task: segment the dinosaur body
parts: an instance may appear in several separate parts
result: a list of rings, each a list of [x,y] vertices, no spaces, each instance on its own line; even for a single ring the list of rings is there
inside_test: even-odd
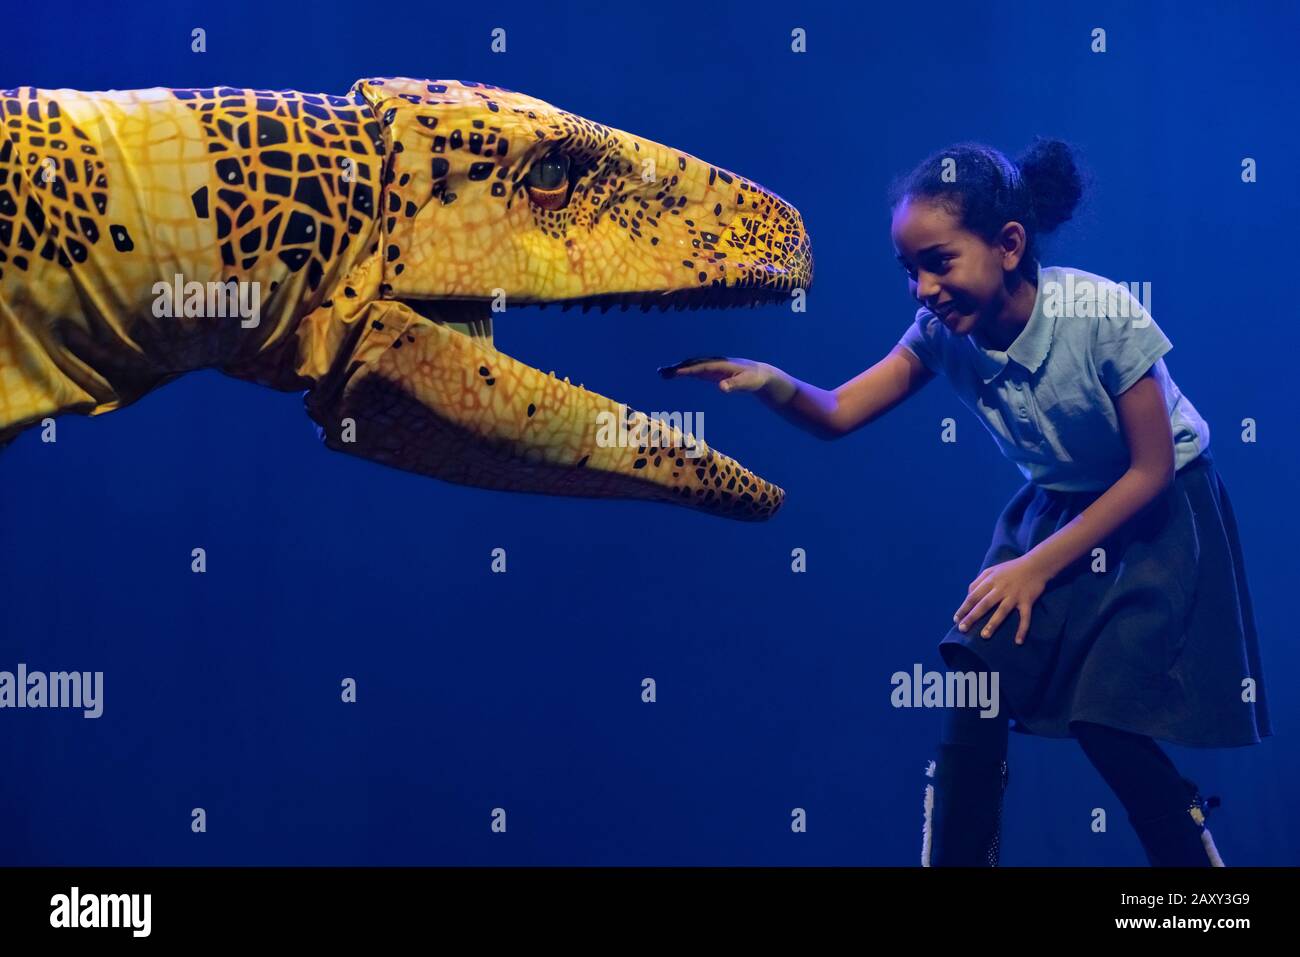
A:
[[[23,88],[0,92],[0,441],[52,415],[111,412],[187,371],[208,367],[279,390],[300,390],[327,446],[444,480],[502,490],[670,501],[741,519],[766,519],[781,505],[782,491],[725,456],[673,429],[642,445],[600,442],[602,417],[634,418],[622,405],[498,352],[493,336],[494,305],[555,304],[675,308],[783,301],[812,282],[810,246],[797,210],[759,186],[685,154],[496,87],[452,81],[361,80],[347,96],[218,88],[91,93]]]

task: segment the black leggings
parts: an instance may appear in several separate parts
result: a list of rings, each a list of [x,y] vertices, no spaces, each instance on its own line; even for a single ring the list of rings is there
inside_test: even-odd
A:
[[[1148,820],[1187,805],[1188,792],[1179,773],[1170,759],[1152,738],[1092,723],[1075,722],[1071,726],[1085,754],[1127,811],[1133,820]],[[941,730],[941,742],[973,748],[993,762],[1005,760],[1008,744],[1010,709],[1003,697],[995,717],[982,717],[980,709],[969,707],[944,708]],[[982,661],[963,649],[953,649],[962,660],[960,671],[986,671]]]

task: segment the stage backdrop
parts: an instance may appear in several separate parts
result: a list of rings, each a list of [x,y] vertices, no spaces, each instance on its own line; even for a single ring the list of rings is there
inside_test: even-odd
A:
[[[1015,153],[1039,133],[1074,141],[1098,186],[1043,257],[1124,281],[1151,281],[1153,315],[1175,345],[1167,367],[1210,424],[1215,459],[1239,512],[1277,735],[1259,746],[1222,752],[1169,748],[1182,770],[1225,801],[1210,822],[1228,864],[1300,864],[1293,607],[1297,568],[1294,256],[1298,95],[1292,48],[1299,24],[1292,4],[1085,3],[789,4],[534,4],[180,3],[144,5],[16,4],[7,11],[0,85],[86,89],[222,85],[344,93],[358,77],[391,75],[487,81],[671,146],[756,180],[799,207],[811,233],[817,272],[807,309],[585,314],[513,308],[495,326],[500,349],[641,409],[703,412],[706,440],[787,489],[785,508],[768,524],[735,523],[666,505],[511,495],[444,484],[325,450],[296,395],[266,391],[207,370],[184,378],[109,416],[60,419],[55,445],[27,432],[0,456],[0,669],[104,671],[103,716],[48,710],[0,711],[0,862],[7,864],[917,864],[921,845],[923,771],[939,727],[938,710],[893,708],[891,674],[942,666],[936,648],[982,559],[996,515],[1023,480],[941,378],[877,423],[834,443],[800,432],[747,396],[727,396],[701,381],[662,381],[655,368],[691,355],[725,354],[764,360],[831,389],[883,357],[915,314],[888,235],[887,183],[933,149],[970,137]],[[1012,737],[1003,864],[1144,864],[1121,808],[1072,741]],[[959,440],[941,442],[941,419],[952,416]],[[191,573],[193,548],[207,552],[207,573]],[[1242,182],[1243,159],[1257,161],[1258,182]],[[509,555],[505,575],[490,570],[496,548]],[[1095,807],[1110,814],[1104,834],[1091,829]],[[792,572],[792,550],[806,550],[807,572]],[[357,681],[357,702],[340,701],[346,678]],[[206,811],[206,832],[191,830],[194,808]]]

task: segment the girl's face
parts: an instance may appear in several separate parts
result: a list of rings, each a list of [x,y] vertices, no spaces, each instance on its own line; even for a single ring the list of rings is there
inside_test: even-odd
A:
[[[960,225],[956,218],[937,203],[906,196],[894,212],[890,231],[898,258],[908,275],[910,295],[937,315],[954,334],[966,335],[978,329],[990,329],[1009,298],[1006,282],[1018,267],[1024,251],[1024,230],[1019,223],[1008,223],[992,244]]]

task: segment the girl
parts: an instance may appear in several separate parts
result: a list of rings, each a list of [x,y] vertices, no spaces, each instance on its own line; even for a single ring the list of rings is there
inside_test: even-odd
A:
[[[939,746],[927,769],[922,865],[997,865],[1010,719],[1020,733],[1075,738],[1124,807],[1152,866],[1223,866],[1203,818],[1219,799],[1203,800],[1194,782],[1182,777],[1154,738],[1192,747],[1243,747],[1271,734],[1253,613],[1233,510],[1209,452],[1209,428],[1171,378],[1162,357],[1172,345],[1141,304],[1121,286],[1080,270],[1038,264],[1038,238],[1070,218],[1082,192],[1081,178],[1067,144],[1039,138],[1016,164],[991,147],[963,142],[930,156],[891,189],[892,240],[919,307],[914,321],[888,356],[831,392],[807,384],[768,364],[739,358],[691,359],[660,371],[666,376],[691,376],[717,382],[723,392],[751,392],[788,420],[821,436],[840,437],[877,418],[942,373],[1028,480],[1002,511],[982,566],[938,647],[949,669],[998,672],[1002,700],[998,718],[983,718],[976,707],[944,709]]]

